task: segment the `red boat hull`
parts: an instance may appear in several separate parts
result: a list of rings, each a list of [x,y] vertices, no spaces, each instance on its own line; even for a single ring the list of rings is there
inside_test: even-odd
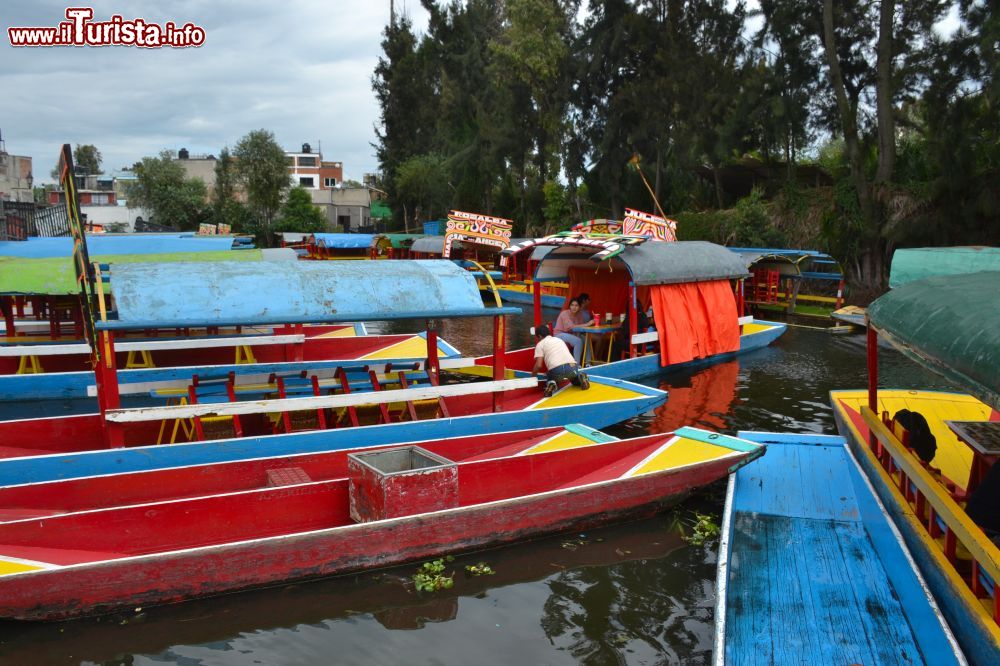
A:
[[[28,620],[49,620],[171,602],[307,578],[320,577],[395,565],[414,560],[535,537],[542,534],[579,529],[635,515],[650,514],[685,497],[690,490],[724,477],[735,461],[730,457],[693,467],[681,468],[438,512],[288,535],[66,567],[0,578],[0,616]],[[294,487],[290,487],[287,510],[294,511]],[[346,494],[345,486],[333,494]],[[333,498],[346,504],[346,497]],[[530,456],[523,464],[531,466]]]

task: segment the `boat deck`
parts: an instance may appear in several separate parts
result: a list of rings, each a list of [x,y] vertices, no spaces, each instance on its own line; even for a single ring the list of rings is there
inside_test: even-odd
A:
[[[910,557],[840,437],[740,433],[740,437],[768,443],[768,454],[738,472],[731,482],[723,549],[720,555],[720,603],[716,663],[940,664],[963,663],[950,633],[926,593]]]

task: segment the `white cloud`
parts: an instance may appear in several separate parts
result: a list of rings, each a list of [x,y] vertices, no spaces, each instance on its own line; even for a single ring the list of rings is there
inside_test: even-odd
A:
[[[106,170],[116,169],[167,149],[216,154],[225,144],[231,147],[247,132],[260,128],[271,130],[286,149],[297,149],[302,142],[321,143],[325,159],[344,162],[346,176],[356,178],[378,167],[372,144],[378,111],[370,80],[381,49],[382,30],[388,21],[389,3],[360,0],[302,0],[238,2],[234,0],[189,0],[165,4],[99,0],[79,5],[94,7],[94,21],[107,20],[115,14],[161,24],[191,22],[206,29],[206,42],[201,48],[152,50],[129,47],[85,47],[11,48],[5,29],[14,26],[54,26],[64,19],[65,2],[38,0],[4,7],[0,45],[0,129],[9,152],[34,157],[36,181],[45,181],[63,143],[92,143],[101,150]],[[426,15],[417,0],[396,0],[397,11],[410,14],[419,30],[426,26]]]

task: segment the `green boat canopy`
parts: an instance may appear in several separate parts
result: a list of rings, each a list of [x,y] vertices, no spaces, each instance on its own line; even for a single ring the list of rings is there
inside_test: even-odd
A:
[[[936,276],[965,274],[983,271],[1000,271],[1000,248],[981,246],[965,246],[959,247],[921,248],[897,249],[894,253],[891,265],[889,286],[894,289],[907,283]]]
[[[27,295],[71,295],[79,293],[72,256],[41,258],[0,257],[0,294]],[[260,261],[264,259],[278,260],[288,258],[267,250],[253,249],[238,251],[226,251],[104,255],[90,255],[91,262],[120,264],[129,263],[171,263],[189,261]],[[295,258],[293,253],[290,258]]]
[[[940,373],[995,409],[1000,409],[1000,309],[997,305],[997,291],[1000,286],[1000,270],[959,275],[940,276],[905,284],[887,293],[872,303],[867,310],[870,324],[893,345],[918,362]]]

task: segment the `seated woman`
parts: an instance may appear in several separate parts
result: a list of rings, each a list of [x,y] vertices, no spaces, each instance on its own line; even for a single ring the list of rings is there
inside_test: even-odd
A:
[[[575,362],[580,366],[583,349],[583,340],[572,332],[573,327],[593,325],[593,319],[583,321],[579,299],[575,298],[570,301],[569,308],[560,312],[554,327],[554,337],[564,341],[572,350]]]

